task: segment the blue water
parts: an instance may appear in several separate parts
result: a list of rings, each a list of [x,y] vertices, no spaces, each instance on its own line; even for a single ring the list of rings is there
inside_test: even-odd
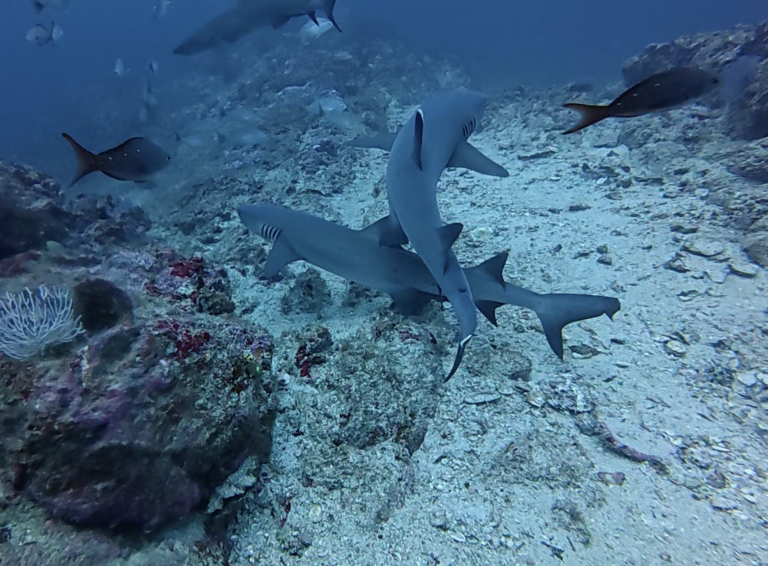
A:
[[[728,28],[737,23],[756,22],[768,15],[768,8],[762,0],[676,0],[672,8],[667,0],[647,0],[640,6],[619,6],[616,1],[598,0],[587,2],[552,1],[530,2],[526,7],[506,0],[473,2],[454,0],[413,2],[409,0],[339,2],[335,14],[349,42],[364,41],[371,37],[391,38],[435,54],[450,54],[471,62],[475,71],[496,82],[514,84],[560,84],[570,81],[619,80],[621,63],[649,43],[668,41],[687,33]],[[95,112],[107,107],[114,113],[124,106],[125,114],[135,114],[135,99],[125,92],[128,85],[137,90],[136,82],[119,81],[112,71],[116,58],[122,58],[136,79],[150,58],[162,65],[159,81],[168,81],[198,70],[194,58],[178,58],[170,52],[187,34],[232,2],[190,0],[173,2],[166,17],[159,22],[152,19],[154,0],[136,0],[129,2],[102,2],[95,0],[75,0],[58,19],[65,33],[58,45],[38,47],[25,41],[25,32],[36,23],[48,23],[35,17],[29,1],[4,0],[0,5],[0,156],[17,159],[63,176],[68,149],[58,137],[61,131],[72,131],[87,136],[87,130],[77,128],[79,123],[89,124]],[[292,22],[289,27],[298,28],[302,23]]]

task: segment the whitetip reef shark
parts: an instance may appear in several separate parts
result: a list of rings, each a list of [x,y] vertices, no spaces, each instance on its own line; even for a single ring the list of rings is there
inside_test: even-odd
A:
[[[396,308],[405,314],[414,314],[431,300],[446,300],[444,292],[419,256],[398,246],[381,246],[379,241],[390,220],[385,217],[361,230],[354,230],[310,214],[270,204],[246,205],[238,207],[239,218],[248,229],[274,243],[261,275],[266,278],[274,278],[290,263],[301,260],[355,283],[385,292],[392,297]],[[503,251],[478,266],[462,270],[475,304],[492,324],[497,325],[495,310],[506,304],[532,309],[539,318],[549,345],[559,358],[563,358],[562,328],[569,323],[605,315],[611,318],[620,310],[620,300],[610,297],[576,294],[538,294],[504,281],[502,273],[508,254]],[[445,381],[449,380],[459,367],[463,352],[461,348]]]
[[[468,143],[468,139],[480,124],[487,100],[486,95],[462,88],[437,94],[425,102],[395,135],[390,147],[391,135],[377,136],[371,139],[354,141],[350,144],[360,147],[379,147],[390,151],[386,175],[387,193],[390,210],[386,226],[382,226],[381,246],[400,245],[409,242],[429,270],[440,289],[440,294],[446,297],[453,307],[460,324],[459,343],[454,374],[477,327],[477,309],[467,277],[451,248],[463,226],[457,223],[444,225],[437,205],[436,186],[443,171],[448,167],[459,167],[498,177],[508,177],[508,172]]]
[[[241,0],[236,6],[205,24],[174,49],[174,53],[180,55],[191,55],[205,51],[224,43],[233,43],[242,37],[264,27],[279,28],[295,17],[308,16],[315,24],[319,25],[315,11],[323,11],[328,19],[338,31],[341,31],[333,16],[333,11],[336,0]]]

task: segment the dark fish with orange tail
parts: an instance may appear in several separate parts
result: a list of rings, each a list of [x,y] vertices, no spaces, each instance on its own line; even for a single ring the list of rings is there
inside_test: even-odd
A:
[[[630,118],[676,107],[708,93],[720,84],[720,78],[709,72],[695,67],[681,67],[655,74],[631,87],[607,106],[568,103],[563,106],[581,113],[581,119],[574,127],[562,133],[571,134],[610,117]]]
[[[71,187],[86,175],[99,171],[112,178],[122,181],[144,182],[156,173],[168,166],[171,158],[162,148],[145,138],[141,137],[133,137],[116,147],[97,154],[92,153],[81,146],[67,133],[61,135],[69,142],[76,156],[78,168],[75,176],[68,187]]]

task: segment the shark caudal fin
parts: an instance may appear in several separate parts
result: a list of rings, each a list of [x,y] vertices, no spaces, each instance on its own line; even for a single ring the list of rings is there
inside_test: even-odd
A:
[[[564,351],[562,336],[562,329],[567,325],[574,322],[598,317],[604,314],[611,318],[620,310],[621,306],[618,299],[610,297],[574,294],[547,294],[538,296],[537,304],[534,309],[540,320],[547,340],[552,350],[562,360]]]
[[[335,6],[336,0],[321,0],[321,8],[326,14],[327,19],[331,22],[336,29],[340,32],[342,31],[338,25],[334,17],[333,12]]]
[[[562,133],[565,135],[577,132],[593,124],[612,116],[612,111],[609,106],[590,105],[577,103],[566,103],[564,107],[581,113],[581,119],[576,125]]]
[[[62,133],[62,137],[70,144],[77,160],[77,170],[75,175],[69,185],[71,187],[86,175],[100,170],[99,161],[97,156],[84,148],[79,144],[70,136],[66,133]]]
[[[465,168],[483,174],[498,177],[508,177],[509,173],[505,168],[493,161],[482,153],[476,148],[467,142],[461,142],[456,147],[446,167],[452,167]]]
[[[451,379],[458,369],[461,363],[467,346],[470,341],[474,335],[469,335],[461,340],[459,344],[452,368],[447,376],[444,381],[444,383]]]

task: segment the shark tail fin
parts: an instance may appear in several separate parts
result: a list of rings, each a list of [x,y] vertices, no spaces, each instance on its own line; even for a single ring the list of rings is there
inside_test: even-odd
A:
[[[575,126],[562,133],[565,135],[577,132],[593,124],[603,120],[611,116],[612,112],[609,106],[590,105],[577,103],[566,103],[563,107],[577,111],[582,115],[580,120]]]
[[[621,306],[618,299],[610,297],[573,294],[551,294],[538,296],[538,303],[534,309],[540,320],[547,340],[554,353],[562,360],[564,351],[562,335],[562,329],[570,323],[597,317],[604,314],[612,319],[614,314],[620,310]]]
[[[75,175],[69,185],[71,187],[85,176],[96,171],[100,170],[97,156],[84,148],[66,133],[62,133],[62,137],[67,140],[74,152],[77,162],[77,170]]]
[[[338,25],[335,19],[333,14],[333,10],[335,6],[336,0],[322,0],[321,3],[322,9],[326,14],[327,18],[340,33],[342,31]]]
[[[452,368],[444,381],[444,383],[450,380],[456,372],[460,365],[462,360],[467,346],[470,341],[474,335],[470,334],[461,340],[459,344]]]

